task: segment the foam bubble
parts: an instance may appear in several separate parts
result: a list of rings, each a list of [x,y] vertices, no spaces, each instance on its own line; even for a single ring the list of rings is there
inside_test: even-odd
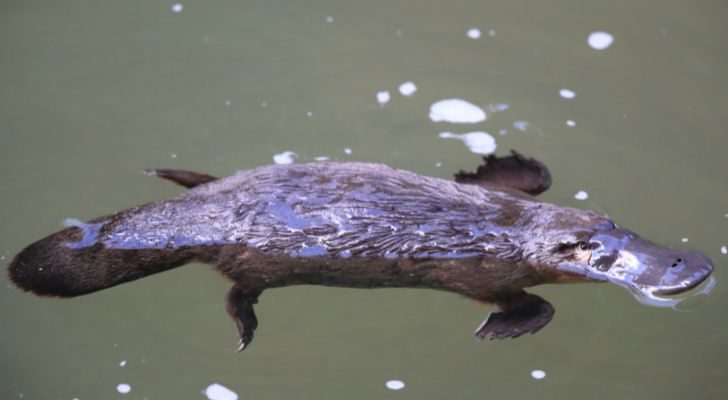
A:
[[[467,36],[472,39],[479,39],[481,36],[481,32],[479,29],[475,28],[472,28],[467,31]]]
[[[393,390],[400,390],[404,388],[405,387],[405,383],[403,381],[399,380],[388,380],[385,384],[388,389]]]
[[[689,239],[687,237],[683,237],[681,240],[683,243],[687,243]]]
[[[125,383],[120,383],[122,384],[118,384],[116,388],[117,392],[121,393],[122,394],[126,394],[130,392],[131,391],[131,387],[130,385]]]
[[[722,254],[728,254],[728,248],[726,246],[722,246],[720,250]]]
[[[540,380],[545,378],[546,377],[546,373],[542,370],[534,370],[532,371],[531,372],[531,376],[535,379]]]
[[[560,96],[566,99],[573,99],[576,95],[577,94],[573,91],[569,89],[564,88],[559,91]]]
[[[572,127],[576,125],[575,121],[573,120],[567,120],[566,123],[567,126]]]
[[[399,86],[399,90],[401,94],[405,96],[409,96],[413,95],[416,91],[417,89],[416,85],[412,82],[411,81],[407,81]]]
[[[389,92],[387,91],[381,91],[377,92],[376,97],[378,103],[383,106],[384,104],[388,103],[391,97]]]
[[[486,120],[486,113],[479,107],[471,103],[461,99],[445,99],[436,102],[431,105],[429,117],[432,121],[437,122],[466,123],[477,123]]]
[[[574,196],[575,199],[580,200],[585,200],[589,197],[587,192],[585,191],[578,191]]]
[[[351,149],[347,147],[347,148],[344,149],[344,153],[348,155],[351,155],[352,153],[352,149]]]
[[[171,6],[171,10],[175,13],[179,13],[182,12],[184,7],[183,4],[179,3],[176,3]]]
[[[123,368],[127,363],[127,361],[126,360],[122,360],[119,364],[119,366]]]
[[[215,383],[208,386],[203,393],[210,400],[238,400],[238,395],[233,391],[224,386],[217,383]]]
[[[332,16],[326,16],[325,19],[326,23],[329,23],[330,24],[334,22],[334,17]]]
[[[297,156],[297,154],[291,151],[286,151],[281,153],[273,155],[273,161],[277,164],[290,164],[294,162],[294,160]]]
[[[596,31],[589,34],[588,43],[591,48],[598,50],[603,50],[611,46],[614,40],[613,36],[609,33],[601,31]]]
[[[448,132],[441,132],[438,136],[444,139],[456,139],[460,140],[468,147],[471,152],[478,154],[492,154],[496,149],[496,143],[494,138],[489,134],[485,132],[472,132],[459,134]]]

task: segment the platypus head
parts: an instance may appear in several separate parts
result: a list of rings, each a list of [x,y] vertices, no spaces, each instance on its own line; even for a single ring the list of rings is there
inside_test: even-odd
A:
[[[712,261],[706,256],[698,252],[685,249],[676,249],[660,246],[647,240],[628,230],[619,228],[608,220],[602,222],[586,237],[574,243],[562,243],[558,251],[569,256],[563,258],[558,268],[582,274],[593,279],[614,282],[648,298],[656,296],[678,294],[695,287],[709,276],[713,268]]]

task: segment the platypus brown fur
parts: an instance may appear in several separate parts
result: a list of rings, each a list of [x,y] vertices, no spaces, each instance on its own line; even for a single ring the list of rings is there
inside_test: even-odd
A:
[[[658,246],[616,226],[609,218],[590,211],[552,205],[531,197],[550,186],[550,173],[540,162],[515,154],[505,157],[488,156],[475,173],[460,172],[454,181],[428,177],[378,164],[325,162],[260,167],[221,179],[189,171],[153,170],[149,172],[191,188],[180,196],[138,206],[72,226],[25,247],[9,266],[9,277],[20,288],[45,296],[69,297],[89,293],[193,262],[209,263],[235,283],[227,296],[227,308],[240,332],[240,350],[248,346],[258,325],[253,306],[264,289],[294,285],[321,285],[364,288],[413,287],[445,290],[499,306],[476,331],[476,337],[505,338],[536,332],[550,321],[555,310],[547,301],[523,289],[548,282],[611,281],[649,295],[672,294],[688,290],[703,281],[712,272],[712,262],[701,253]]]

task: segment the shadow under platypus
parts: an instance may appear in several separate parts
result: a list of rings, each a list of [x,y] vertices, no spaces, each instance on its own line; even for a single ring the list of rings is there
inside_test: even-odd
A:
[[[227,309],[240,331],[240,351],[249,344],[258,325],[253,306],[264,289],[294,285],[319,285],[365,288],[397,287],[430,288],[459,293],[478,301],[496,304],[500,311],[491,313],[476,331],[477,338],[501,339],[538,331],[551,320],[555,309],[541,297],[524,292],[524,288],[544,283],[610,281],[647,296],[677,294],[696,286],[712,273],[712,263],[708,257],[693,251],[661,247],[617,226],[606,217],[590,211],[552,205],[531,197],[550,187],[550,172],[539,162],[516,153],[506,157],[488,156],[475,173],[458,172],[454,181],[428,177],[378,164],[329,162],[266,166],[221,179],[189,171],[150,170],[155,174],[192,189],[177,197],[141,205],[64,229],[26,247],[9,266],[9,277],[20,288],[45,296],[69,297],[89,293],[193,262],[209,263],[235,283],[227,295]]]

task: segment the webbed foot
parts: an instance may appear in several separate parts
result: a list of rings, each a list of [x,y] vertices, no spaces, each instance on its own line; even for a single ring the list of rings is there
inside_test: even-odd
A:
[[[494,155],[483,156],[485,163],[477,168],[475,173],[460,171],[455,176],[455,181],[459,183],[473,184],[486,187],[500,186],[525,192],[532,195],[536,195],[543,192],[551,186],[551,178],[549,170],[540,162],[532,158],[527,158],[512,149],[510,156],[498,157]]]
[[[516,338],[526,333],[534,334],[550,322],[554,314],[555,310],[551,304],[539,296],[527,293],[522,291],[502,301],[495,303],[500,307],[502,311],[491,313],[481,325],[476,330],[475,335],[480,341],[487,337],[491,340],[509,338]]]
[[[240,338],[237,350],[239,352],[243,351],[252,341],[254,333],[258,326],[258,322],[252,305],[257,304],[261,290],[255,290],[245,289],[236,283],[228,292],[226,298],[226,308],[229,315],[233,318],[239,333]]]
[[[218,179],[218,178],[205,174],[192,171],[168,169],[145,169],[144,172],[149,175],[156,176],[173,182],[187,188],[192,188],[196,186],[210,182]]]

